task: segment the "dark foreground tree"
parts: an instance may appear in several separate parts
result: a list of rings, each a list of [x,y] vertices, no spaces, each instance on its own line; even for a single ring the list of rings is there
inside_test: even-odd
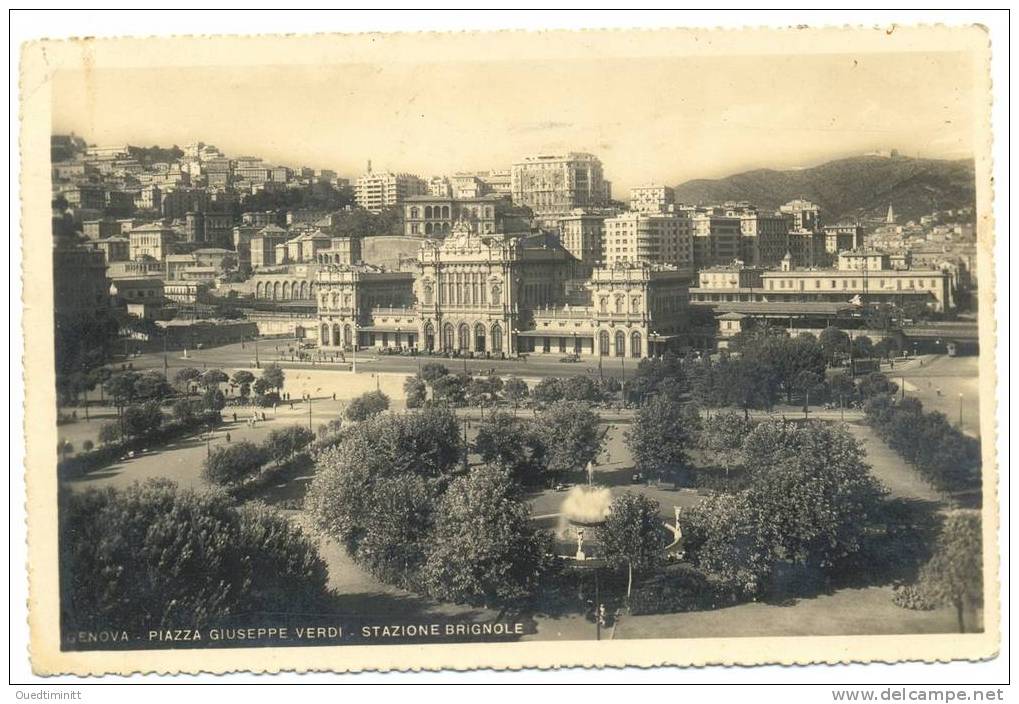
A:
[[[68,495],[61,514],[62,611],[65,630],[122,628],[140,638],[148,629],[209,627],[233,615],[244,615],[250,625],[278,618],[280,614],[313,612],[326,593],[327,569],[312,543],[299,528],[276,511],[257,504],[236,509],[224,495],[182,489],[166,480],[154,480],[122,490],[106,489]]]
[[[518,486],[504,469],[482,467],[454,480],[440,501],[429,552],[423,570],[423,578],[429,592],[438,598],[456,602],[483,605],[510,602],[525,598],[534,592],[547,565],[550,542],[548,535],[533,528],[527,503],[522,500]]]
[[[966,632],[964,613],[969,609],[981,606],[983,602],[983,578],[981,522],[979,512],[959,510],[952,513],[946,518],[932,558],[921,570],[918,586],[921,592],[933,602],[952,606],[956,611],[959,633]]]
[[[604,524],[597,529],[597,535],[605,556],[611,564],[618,567],[625,565],[628,573],[627,588],[627,599],[631,594],[635,573],[639,575],[647,572],[658,566],[664,559],[664,549],[667,543],[659,502],[643,495],[628,491],[616,497],[612,502],[609,515]]]

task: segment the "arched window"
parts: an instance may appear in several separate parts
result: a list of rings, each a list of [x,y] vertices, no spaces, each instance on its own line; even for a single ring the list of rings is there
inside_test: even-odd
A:
[[[425,224],[425,234],[432,234],[433,230],[433,224],[429,222]]]
[[[424,305],[429,306],[433,305],[433,289],[431,283],[427,283],[423,285],[423,295]]]
[[[425,218],[428,219],[432,218],[432,206],[426,206],[424,210]]]
[[[642,356],[641,346],[642,342],[641,334],[638,332],[633,332],[631,336],[631,357],[638,358]]]
[[[299,288],[300,292],[300,297],[302,300],[307,298],[307,282],[302,281]]]
[[[608,313],[608,296],[602,296],[599,301],[599,309],[601,313]]]
[[[617,357],[621,357],[625,356],[625,333],[620,330],[615,333],[615,353]]]
[[[448,206],[442,206],[442,217],[448,219],[450,216],[450,207]]]
[[[352,346],[353,342],[352,328],[349,324],[345,324],[343,330],[343,343],[345,347]]]
[[[618,294],[615,299],[615,313],[624,313],[625,300],[624,296]]]
[[[478,323],[475,327],[475,351],[480,352],[485,351],[486,345],[486,330],[484,324]]]
[[[321,340],[322,345],[329,345],[330,341],[330,337],[329,326],[325,324],[321,326],[320,342]]]
[[[283,282],[282,289],[282,298],[287,300],[290,296],[290,286],[289,282]]]
[[[263,298],[265,294],[264,289],[264,285],[262,282],[258,282],[256,286],[256,298]]]
[[[333,327],[333,345],[338,347],[342,345],[341,334],[341,329],[339,324],[335,324]]]
[[[280,281],[275,281],[272,286],[272,300],[278,300],[280,296]]]
[[[610,337],[608,331],[603,330],[599,334],[599,354],[602,356],[607,356],[611,353],[609,351],[610,345]]]
[[[424,328],[424,335],[425,349],[428,351],[433,351],[435,342],[435,331],[433,326],[429,321]]]
[[[469,337],[470,335],[470,330],[466,323],[461,323],[458,330],[458,347],[460,351],[469,351],[470,343]]]
[[[443,327],[443,351],[450,352],[454,349],[454,326],[450,323],[446,323]]]
[[[501,326],[497,323],[493,323],[491,331],[491,335],[492,339],[491,346],[492,351],[498,353],[502,352],[502,333]]]

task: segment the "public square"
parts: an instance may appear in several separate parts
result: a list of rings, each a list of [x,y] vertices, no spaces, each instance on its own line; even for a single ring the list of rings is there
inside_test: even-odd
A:
[[[201,474],[202,463],[211,448],[242,440],[261,442],[271,430],[299,423],[313,429],[341,417],[348,400],[366,391],[379,389],[393,397],[392,413],[403,411],[403,381],[408,373],[375,371],[381,368],[416,366],[416,359],[367,357],[358,360],[358,372],[327,367],[283,363],[287,378],[283,392],[298,400],[308,393],[313,399],[265,409],[265,420],[250,423],[251,409],[227,406],[222,427],[154,448],[66,482],[72,491],[109,486],[121,488],[151,478],[167,478],[185,487],[208,488]],[[750,636],[766,631],[775,635],[950,632],[955,620],[951,610],[911,611],[893,605],[891,584],[849,588],[784,604],[750,603],[716,610],[649,616],[622,615],[602,636],[626,638]],[[386,584],[363,571],[334,541],[319,537],[319,550],[329,569],[329,587],[336,591],[340,608],[352,614],[397,614],[414,618],[437,615],[480,621],[495,619],[496,612],[441,603]],[[672,519],[674,506],[690,507],[702,499],[697,490],[633,483],[633,460],[623,437],[632,420],[632,410],[602,410],[607,443],[594,468],[594,483],[609,487],[614,494],[629,490],[644,494],[660,503],[663,522]],[[849,431],[862,442],[874,475],[890,490],[892,497],[938,505],[944,500],[861,422],[859,411],[844,414]],[[907,381],[906,392],[924,399],[937,395],[924,388],[924,381],[936,379],[943,395],[970,388],[975,360],[928,356],[921,367],[919,360],[896,364],[895,373]],[[527,614],[531,627],[524,639],[585,639],[595,637],[591,621],[582,614],[553,615]],[[179,367],[222,368],[229,373],[245,362],[246,351],[235,346],[175,355],[167,359],[170,377]],[[265,489],[259,497],[286,510],[299,524],[310,525],[307,514],[296,509],[312,476],[298,476]],[[96,434],[100,425],[116,417],[113,408],[92,406],[90,420],[60,425],[61,436],[80,449],[83,440]],[[565,493],[549,489],[528,496],[533,517],[540,518],[557,515]],[[548,362],[541,366],[531,364],[526,371],[548,370],[547,374],[587,373],[571,364]],[[153,354],[132,358],[134,369],[163,368],[163,355]],[[468,440],[474,440],[481,411],[475,408],[457,412],[468,419]],[[844,413],[811,409],[811,416],[840,423]],[[772,410],[773,417],[802,416],[802,408],[785,407]],[[515,373],[523,373],[521,362],[503,363]]]

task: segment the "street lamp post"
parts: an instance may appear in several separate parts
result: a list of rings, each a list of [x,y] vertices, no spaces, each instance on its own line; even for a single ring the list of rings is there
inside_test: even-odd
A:
[[[313,432],[312,423],[312,398],[310,392],[308,395],[308,425],[309,431]]]
[[[958,424],[961,431],[963,424],[963,393],[959,391],[958,395],[959,403],[959,422]]]
[[[253,337],[255,352],[255,361],[256,369],[260,369],[260,364],[258,342],[258,336],[257,331]]]

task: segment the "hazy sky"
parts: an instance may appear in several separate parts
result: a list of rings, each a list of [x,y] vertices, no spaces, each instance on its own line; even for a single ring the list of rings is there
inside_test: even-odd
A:
[[[896,148],[908,155],[955,158],[973,155],[972,68],[965,54],[894,54],[707,57],[536,62],[520,61],[368,64],[235,68],[92,70],[88,91],[82,72],[58,72],[54,84],[54,132],[73,131],[95,144],[180,145],[197,140],[216,145],[230,156],[253,155],[286,165],[334,169],[346,176],[357,176],[370,158],[376,170],[408,171],[426,176],[457,171],[506,167],[521,155],[552,150],[594,151],[602,160],[616,196],[624,199],[630,186],[652,181],[674,184],[690,178],[715,177],[754,168],[804,166],[873,149]]]

